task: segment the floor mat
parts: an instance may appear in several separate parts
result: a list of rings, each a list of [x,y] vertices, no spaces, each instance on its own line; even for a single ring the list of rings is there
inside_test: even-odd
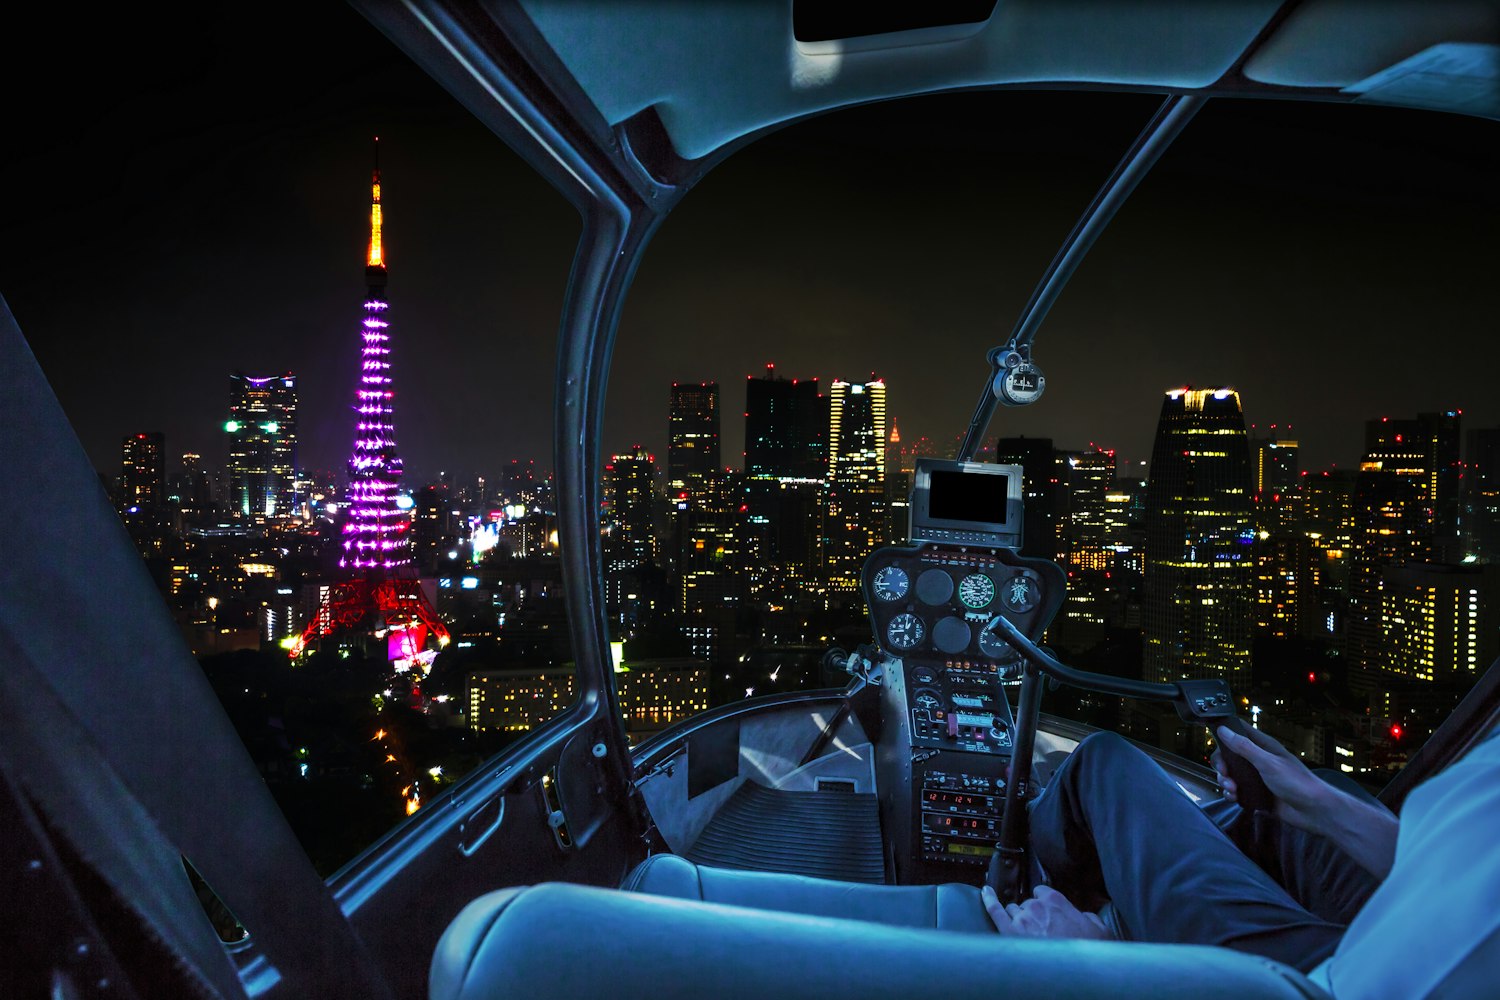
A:
[[[838,880],[880,884],[886,882],[876,794],[869,793],[780,791],[747,781],[722,806],[685,856],[693,862],[717,867],[791,873]]]

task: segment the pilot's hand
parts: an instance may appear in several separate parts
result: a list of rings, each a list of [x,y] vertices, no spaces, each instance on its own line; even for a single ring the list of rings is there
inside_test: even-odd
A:
[[[1043,884],[1035,889],[1033,897],[1020,904],[1002,905],[992,888],[985,886],[981,893],[982,902],[1000,935],[1053,938],[1073,938],[1110,939],[1112,935],[1098,914],[1081,912],[1061,893]]]
[[[1292,754],[1275,739],[1256,729],[1248,729],[1248,736],[1238,734],[1221,725],[1215,732],[1225,748],[1241,757],[1257,770],[1268,789],[1275,797],[1275,815],[1291,825],[1310,830],[1317,829],[1326,797],[1327,786],[1312,773],[1301,760]],[[1220,784],[1226,798],[1236,800],[1237,788],[1217,750],[1212,757],[1213,765],[1220,776]]]

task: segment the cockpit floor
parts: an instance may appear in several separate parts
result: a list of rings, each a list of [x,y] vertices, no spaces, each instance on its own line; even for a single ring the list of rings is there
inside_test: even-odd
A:
[[[747,780],[718,811],[685,856],[693,862],[714,867],[790,873],[846,881],[879,884],[886,882],[877,795],[838,791],[782,791]]]

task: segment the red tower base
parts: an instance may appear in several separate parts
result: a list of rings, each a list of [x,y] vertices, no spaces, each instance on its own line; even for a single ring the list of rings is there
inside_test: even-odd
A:
[[[435,639],[440,649],[449,643],[450,635],[416,579],[387,578],[378,580],[354,579],[333,584],[315,615],[290,649],[291,658],[297,658],[311,645],[322,639],[340,634],[362,631],[377,634],[383,629],[386,633],[389,660],[417,662],[427,653],[427,639]]]

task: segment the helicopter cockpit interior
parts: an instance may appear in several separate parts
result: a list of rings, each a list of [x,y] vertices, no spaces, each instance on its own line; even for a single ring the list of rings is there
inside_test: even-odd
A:
[[[1297,970],[1231,949],[1109,941],[998,940],[979,887],[1016,902],[1033,889],[1026,808],[1092,727],[1042,712],[1045,693],[1061,688],[1170,705],[1185,727],[1247,726],[1222,677],[1155,682],[1073,668],[1043,643],[1069,592],[1065,569],[1026,550],[1022,467],[977,459],[993,419],[1043,397],[1048,343],[1036,335],[1079,264],[1151,168],[1206,104],[1233,98],[1393,106],[1500,121],[1500,12],[1492,2],[1269,0],[1208,4],[1162,0],[1127,5],[1013,0],[921,4],[929,13],[806,0],[771,3],[584,3],[573,0],[354,0],[355,9],[570,201],[582,223],[559,325],[554,409],[558,558],[576,668],[576,700],[427,803],[326,880],[314,869],[167,611],[17,321],[0,301],[0,426],[0,457],[10,469],[48,470],[0,493],[0,807],[0,879],[11,916],[0,945],[18,996],[231,998],[589,996],[851,997],[952,994],[1093,999],[1170,996],[1328,999]],[[1003,342],[974,345],[975,410],[951,457],[922,457],[914,468],[905,541],[869,552],[859,579],[871,640],[828,649],[821,665],[838,685],[750,697],[699,712],[633,744],[624,727],[606,617],[598,517],[607,387],[623,302],[654,234],[699,181],[736,152],[786,125],[859,105],[947,90],[1092,89],[1151,95],[1161,103],[1079,216]],[[1381,797],[1394,810],[1414,785],[1458,758],[1500,713],[1500,671],[1492,666]],[[1195,803],[1218,797],[1217,774],[1203,763],[1144,748]],[[206,918],[195,882],[206,882],[246,934],[226,944]],[[1267,802],[1253,769],[1225,754],[1246,808]],[[88,604],[87,628],[66,612]]]

